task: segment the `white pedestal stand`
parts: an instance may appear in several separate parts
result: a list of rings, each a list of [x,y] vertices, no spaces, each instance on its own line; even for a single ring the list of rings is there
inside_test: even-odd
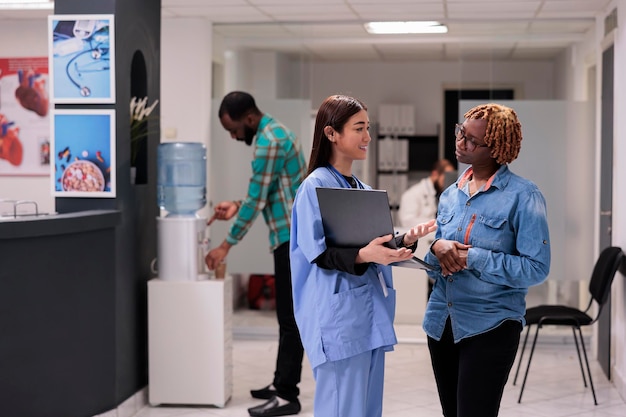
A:
[[[223,407],[231,396],[233,383],[232,376],[232,277],[228,276],[224,279],[192,281],[168,281],[156,279],[148,281],[149,378],[149,403],[153,405],[162,404],[207,404]]]

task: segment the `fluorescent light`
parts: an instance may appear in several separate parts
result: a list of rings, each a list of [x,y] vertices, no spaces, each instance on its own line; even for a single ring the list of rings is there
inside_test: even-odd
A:
[[[39,9],[50,9],[50,10],[54,8],[54,2],[46,0],[0,0],[0,9],[7,10],[16,10]]]
[[[448,30],[446,26],[436,21],[396,21],[392,22],[370,22],[365,24],[365,27],[368,32],[374,34],[408,34],[441,33],[447,33]]]

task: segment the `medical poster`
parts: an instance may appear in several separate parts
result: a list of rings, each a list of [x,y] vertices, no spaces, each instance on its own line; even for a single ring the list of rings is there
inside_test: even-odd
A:
[[[116,192],[115,183],[115,110],[53,110],[51,120],[51,171],[52,195],[60,197],[115,197]]]
[[[0,58],[0,175],[7,176],[49,176],[49,126],[48,57],[33,57],[31,58]]]
[[[51,99],[52,103],[115,103],[114,54],[114,20],[113,15],[50,15],[48,19],[48,26],[50,73],[51,81],[50,85]]]

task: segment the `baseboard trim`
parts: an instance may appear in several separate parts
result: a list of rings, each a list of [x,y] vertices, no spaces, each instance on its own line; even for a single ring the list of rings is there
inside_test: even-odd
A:
[[[115,408],[104,413],[92,417],[134,417],[141,409],[147,405],[148,401],[148,387],[146,386],[138,391],[120,404]]]
[[[624,402],[626,402],[626,377],[620,373],[618,369],[613,365],[611,372],[614,385],[618,393]]]

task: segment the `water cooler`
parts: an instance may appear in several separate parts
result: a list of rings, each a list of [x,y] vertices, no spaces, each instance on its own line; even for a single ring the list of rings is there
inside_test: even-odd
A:
[[[204,274],[204,238],[206,227],[206,219],[197,216],[196,212],[206,204],[206,148],[201,143],[162,143],[157,150],[157,200],[160,208],[166,211],[166,216],[157,218],[158,244],[157,256],[158,278],[148,281],[149,399],[150,404],[185,404],[200,405],[207,404],[223,407],[232,394],[232,279],[228,276],[223,279],[209,279],[208,274]]]
[[[188,280],[197,280],[204,269],[203,250],[204,235],[206,227],[206,219],[197,216],[196,212],[206,205],[206,147],[200,143],[163,143],[157,147],[157,202],[160,208],[167,212],[166,217],[157,217],[158,244],[157,253],[159,278],[167,281]]]

